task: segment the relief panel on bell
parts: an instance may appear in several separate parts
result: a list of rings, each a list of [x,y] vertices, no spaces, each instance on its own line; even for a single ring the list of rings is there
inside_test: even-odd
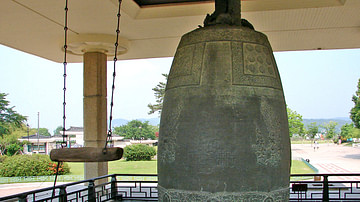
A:
[[[200,85],[200,77],[202,60],[202,56],[204,49],[204,43],[195,44],[179,47],[176,52],[172,66],[170,71],[167,85],[166,89],[170,89],[178,87],[185,86]]]
[[[272,54],[269,50],[268,47],[262,45],[249,43],[245,43],[243,44],[244,48],[244,53],[243,51],[244,57],[244,74],[251,75],[266,76],[276,78],[274,65],[273,61]]]
[[[282,89],[281,84],[276,65],[271,49],[268,47],[260,44],[250,43],[232,42],[233,66],[233,85],[244,85],[251,86],[268,87],[278,89]]]

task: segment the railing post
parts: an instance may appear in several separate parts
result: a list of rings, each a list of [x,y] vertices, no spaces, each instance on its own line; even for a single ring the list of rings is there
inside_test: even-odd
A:
[[[327,175],[323,175],[323,202],[329,202],[329,188],[328,177]]]
[[[117,184],[116,175],[113,175],[111,179],[111,197],[112,199],[117,200]]]
[[[89,181],[88,188],[88,202],[96,202],[95,193],[95,185],[93,180],[91,181]]]
[[[21,195],[19,198],[19,202],[27,202],[27,195]]]
[[[66,188],[64,185],[64,187],[60,187],[59,198],[59,202],[66,202],[67,201],[67,197]]]

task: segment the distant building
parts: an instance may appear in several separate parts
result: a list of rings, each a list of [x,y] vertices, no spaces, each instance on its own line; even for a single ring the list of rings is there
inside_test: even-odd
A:
[[[30,143],[25,145],[24,146],[24,153],[27,154],[35,153],[44,154],[49,154],[52,149],[55,148],[56,148],[56,142],[57,142],[61,141],[62,137],[58,136],[46,136],[35,134],[34,135],[26,136],[20,138],[19,141],[24,142],[22,141],[27,141]]]
[[[18,140],[22,142],[25,141],[29,141],[30,144],[24,145],[24,153],[27,154],[37,153],[44,154],[50,154],[51,149],[60,148],[63,141],[63,131],[59,131],[61,135],[49,136],[44,136],[36,134],[22,137]],[[64,132],[67,136],[66,141],[68,147],[84,147],[84,131],[83,127],[76,127],[72,126]],[[112,138],[112,145],[115,147],[119,147],[123,148],[129,145],[136,144],[146,144],[150,146],[157,145],[158,140],[125,140],[123,136],[113,135]]]
[[[67,134],[67,140],[66,138],[67,145],[70,145],[76,147],[81,147],[84,145],[84,141],[83,139],[84,135],[84,131],[83,127],[78,127],[70,126],[70,128],[65,131],[66,136]],[[60,131],[61,137],[62,138],[63,132],[64,131]],[[60,141],[62,142],[64,140]],[[59,144],[58,148],[60,146]]]
[[[67,136],[68,137],[67,140],[68,146],[70,142],[71,143],[71,147],[83,147],[84,145],[84,131],[83,127],[74,127],[72,126],[68,129],[67,129],[65,133]],[[116,147],[124,147],[128,145],[123,141],[124,139],[124,137],[115,135],[112,136],[113,146]],[[63,132],[64,131],[59,132],[62,134]],[[105,134],[104,137],[106,137]]]

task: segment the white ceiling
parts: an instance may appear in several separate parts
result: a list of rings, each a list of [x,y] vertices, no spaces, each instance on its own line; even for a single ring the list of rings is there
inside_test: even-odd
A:
[[[360,0],[249,0],[242,2],[242,17],[251,22],[257,31],[266,33],[274,50],[275,51],[360,48]],[[123,0],[121,12],[121,36],[127,44],[128,50],[125,54],[121,55],[119,59],[127,59],[165,57],[173,56],[181,36],[201,25],[207,13],[212,13],[214,9],[214,2],[208,2],[150,6],[140,7],[131,0]],[[63,26],[64,22],[64,1],[58,0],[0,0],[0,44],[58,62],[62,62],[63,58],[62,50],[64,34]],[[90,34],[101,42],[110,35],[115,36],[117,4],[117,0],[75,0],[69,2],[68,24],[69,28],[69,39],[70,43],[83,36]],[[82,62],[82,55],[69,55],[68,62]]]

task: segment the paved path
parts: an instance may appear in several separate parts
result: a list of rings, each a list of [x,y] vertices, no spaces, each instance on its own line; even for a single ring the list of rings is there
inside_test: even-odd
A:
[[[319,148],[314,150],[313,145],[309,144],[292,144],[292,157],[300,157],[304,159],[309,159],[311,164],[318,169],[320,174],[343,173],[360,173],[360,147],[351,147],[332,144],[319,144]],[[337,177],[336,180],[347,180],[351,179],[356,180],[360,180],[360,177]]]
[[[4,184],[0,184],[0,197],[2,197],[15,194],[29,191],[37,189],[40,189],[53,186],[53,182],[38,182],[34,183],[22,183]],[[62,182],[60,182],[56,184],[59,185],[64,183]]]
[[[292,157],[300,157],[305,159],[309,159],[311,164],[315,166],[319,171],[319,173],[360,173],[360,147],[351,147],[341,146],[333,144],[319,144],[319,149],[315,149],[309,144],[292,144]],[[28,183],[6,184],[0,184],[0,197],[37,189],[53,186],[53,182],[43,182],[41,183]],[[355,177],[351,178],[347,177],[338,179],[343,180],[353,179],[360,180],[360,177]]]

